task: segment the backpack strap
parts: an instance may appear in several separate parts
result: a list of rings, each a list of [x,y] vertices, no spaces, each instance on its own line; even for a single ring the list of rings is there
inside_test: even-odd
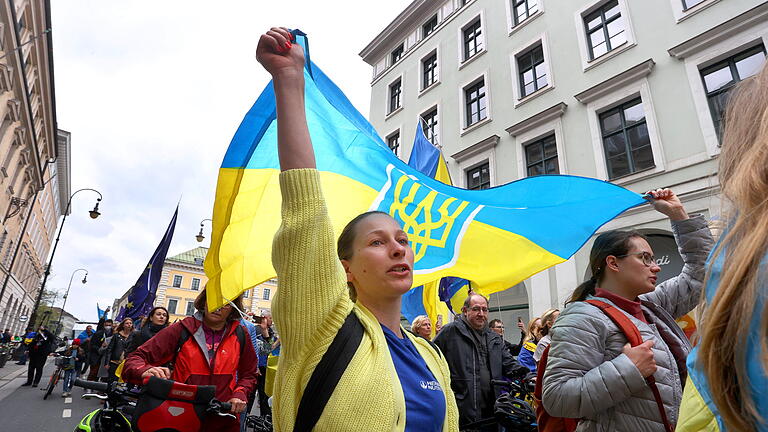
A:
[[[362,339],[364,330],[362,324],[352,310],[347,317],[327,350],[315,368],[303,392],[298,409],[293,432],[309,432],[314,428],[340,379],[358,348]]]
[[[184,325],[180,325],[181,331],[175,352],[171,360],[167,363],[167,367],[172,371],[175,365],[175,361],[185,342],[189,339],[191,335]]]
[[[235,329],[235,333],[239,343],[240,347],[240,356],[242,359],[242,356],[246,341],[246,338],[242,323],[241,325],[239,323]]]
[[[601,309],[619,328],[624,333],[632,347],[638,346],[643,343],[642,337],[638,328],[624,313],[615,307],[602,301],[591,299],[586,302]],[[673,432],[673,428],[667,417],[661,397],[653,375],[645,378],[645,380],[652,392],[663,422],[666,432]]]

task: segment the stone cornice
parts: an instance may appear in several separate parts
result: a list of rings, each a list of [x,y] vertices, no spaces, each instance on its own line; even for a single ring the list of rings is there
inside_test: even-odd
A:
[[[493,135],[456,153],[450,156],[457,162],[460,162],[486,151],[496,146],[500,140],[500,137],[497,135]]]
[[[764,3],[720,24],[715,27],[700,34],[680,44],[668,49],[669,55],[673,57],[681,60],[697,52],[734,35],[745,31],[748,27],[765,22],[768,17],[768,3]]]
[[[650,74],[655,65],[654,59],[649,59],[596,85],[573,96],[581,103],[587,104],[601,97],[627,85],[627,84],[638,80]]]
[[[405,38],[410,31],[417,26],[422,24],[421,21],[426,12],[439,9],[441,5],[436,0],[414,0],[365,47],[359,54],[362,59],[367,63],[373,65],[381,56],[385,52],[394,45],[393,40],[396,36],[398,41]]]
[[[543,124],[545,124],[563,115],[567,108],[567,104],[561,102],[556,105],[551,107],[531,116],[530,117],[515,124],[505,130],[512,136],[515,136],[524,133],[537,127]]]

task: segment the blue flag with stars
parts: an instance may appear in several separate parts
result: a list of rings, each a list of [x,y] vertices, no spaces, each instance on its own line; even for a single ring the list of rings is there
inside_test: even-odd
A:
[[[141,316],[147,316],[153,307],[157,288],[161,277],[163,265],[166,258],[169,246],[172,240],[177,219],[178,209],[178,205],[176,210],[166,231],[162,239],[142,273],[135,284],[131,289],[125,306],[121,308],[116,320],[120,321],[127,317],[129,317],[135,320]]]

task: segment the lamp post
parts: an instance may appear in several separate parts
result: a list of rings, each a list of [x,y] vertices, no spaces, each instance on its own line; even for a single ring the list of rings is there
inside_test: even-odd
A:
[[[30,319],[30,323],[34,326],[37,315],[37,310],[39,306],[42,294],[45,288],[46,283],[50,273],[52,261],[54,257],[66,219],[70,211],[72,199],[78,193],[84,191],[92,191],[97,193],[99,197],[93,209],[89,213],[90,217],[94,219],[98,218],[100,214],[99,209],[99,204],[103,197],[99,191],[89,188],[84,188],[76,191],[70,195],[64,215],[50,256],[46,267],[41,285],[39,289]]]
[[[200,230],[196,237],[196,240],[199,242],[203,242],[203,241],[205,238],[203,231],[204,222],[209,221],[213,222],[212,221],[212,219],[208,218],[204,219],[200,222]]]
[[[87,279],[88,271],[85,269],[81,268],[73,271],[68,285],[67,290],[64,296],[64,302],[61,309],[58,321],[56,325],[56,330],[54,334],[56,336],[59,334],[61,322],[68,297],[74,275],[79,271],[85,271],[85,274],[82,280],[83,284],[87,283]]]

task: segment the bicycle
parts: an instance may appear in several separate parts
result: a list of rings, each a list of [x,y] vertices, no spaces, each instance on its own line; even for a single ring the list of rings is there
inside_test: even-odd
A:
[[[246,417],[246,424],[247,430],[254,432],[272,432],[273,430],[272,418],[271,415],[262,416],[250,415]]]
[[[51,375],[48,383],[43,399],[46,400],[54,390],[59,381],[63,375],[63,361],[65,358],[55,354],[56,371]]]
[[[117,382],[105,383],[82,380],[78,378],[74,381],[74,386],[97,391],[105,394],[87,393],[82,395],[83,399],[97,398],[105,402],[103,407],[88,413],[79,423],[73,431],[99,432],[104,431],[127,432],[133,431],[130,421],[138,394],[128,390],[126,386]]]
[[[494,403],[494,416],[482,419],[459,426],[461,431],[471,431],[495,425],[502,426],[506,432],[534,432],[538,429],[535,412],[529,403],[524,400],[531,396],[533,387],[531,379],[521,377],[511,381],[501,380],[491,380],[492,385],[501,389],[501,393]]]
[[[134,417],[139,399],[143,396],[143,391],[133,390],[129,388],[127,384],[118,382],[106,383],[88,381],[76,379],[74,385],[80,387],[105,393],[103,394],[91,393],[82,395],[84,399],[96,398],[105,401],[104,407],[93,411],[84,417],[74,430],[74,432],[132,432],[138,429],[134,428]],[[203,410],[204,415],[217,415],[226,417],[237,418],[230,412],[232,407],[230,403],[221,402],[213,398],[208,401]],[[186,431],[188,429],[173,427],[177,425],[158,424],[156,429],[148,429],[142,425],[142,431],[151,432],[157,431],[170,432]],[[152,379],[172,383],[172,381],[154,378]],[[189,386],[202,388],[207,386]],[[177,412],[176,416],[182,414]]]

